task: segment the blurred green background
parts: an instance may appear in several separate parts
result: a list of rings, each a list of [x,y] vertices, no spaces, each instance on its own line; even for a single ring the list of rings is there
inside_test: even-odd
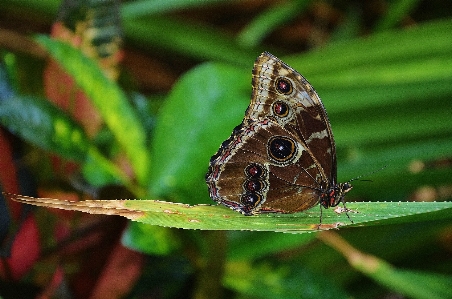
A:
[[[157,199],[194,204],[211,204],[204,178],[210,158],[243,117],[251,92],[251,72],[255,58],[264,50],[273,53],[304,75],[318,91],[328,113],[337,145],[339,182],[365,175],[355,182],[347,201],[444,201],[452,199],[452,3],[441,1],[127,1],[59,1],[3,0],[0,4],[0,114],[3,157],[10,156],[15,166],[3,164],[2,187],[4,191],[67,199],[99,198],[104,199],[135,198]],[[21,258],[11,259],[15,251],[9,240],[18,240],[25,223],[9,202],[1,212],[12,216],[2,244],[4,253],[0,289],[2,298],[32,298],[43,294],[60,298],[452,298],[452,224],[450,220],[414,218],[412,223],[350,228],[332,232],[295,235],[264,232],[224,232],[179,230],[126,222],[120,218],[57,213],[44,209],[33,210],[37,239],[25,238],[22,247],[35,248],[35,256],[23,270],[15,270]],[[66,46],[51,41],[46,34],[73,44],[90,58],[74,55]],[[44,49],[61,69],[52,66]],[[40,33],[39,46],[30,38]],[[6,179],[17,178],[16,186]]]

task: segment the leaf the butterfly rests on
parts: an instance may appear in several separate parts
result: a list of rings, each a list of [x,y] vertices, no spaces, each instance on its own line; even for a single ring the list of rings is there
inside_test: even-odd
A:
[[[270,53],[265,52],[258,57],[254,65],[252,85],[253,90],[250,104],[246,111],[244,119],[233,131],[230,137],[223,142],[218,152],[211,159],[206,179],[211,199],[245,215],[273,212],[292,213],[306,210],[320,203],[325,208],[337,206],[340,202],[344,203],[344,195],[353,188],[349,183],[337,183],[336,153],[334,140],[327,114],[321,101],[315,90],[302,75]]]

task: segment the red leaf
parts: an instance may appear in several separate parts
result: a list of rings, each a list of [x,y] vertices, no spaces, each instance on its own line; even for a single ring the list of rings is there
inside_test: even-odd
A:
[[[17,194],[19,193],[19,187],[17,177],[17,171],[16,166],[13,159],[12,150],[10,142],[4,130],[0,128],[0,170],[0,184],[4,191]],[[12,218],[16,220],[19,219],[21,210],[21,203],[10,201],[6,204],[8,204]]]
[[[140,276],[142,270],[142,266],[144,262],[144,256],[140,253],[126,248],[119,243],[118,243],[111,254],[105,267],[90,298],[92,299],[115,298],[121,298],[128,294]]]
[[[66,291],[67,292],[66,288],[64,271],[60,265],[55,271],[51,281],[50,282],[44,289],[39,296],[36,297],[36,299],[44,299],[55,298],[59,297],[58,295]]]
[[[29,271],[40,256],[40,246],[39,233],[36,221],[33,215],[30,215],[22,224],[13,242],[11,250],[11,256],[6,259],[6,263],[0,264],[0,273],[9,273],[10,279],[14,280],[18,280],[24,276]]]

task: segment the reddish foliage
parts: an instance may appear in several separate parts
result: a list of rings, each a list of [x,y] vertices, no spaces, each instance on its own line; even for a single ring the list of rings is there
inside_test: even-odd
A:
[[[12,149],[11,144],[6,132],[0,128],[0,170],[0,185],[2,186],[3,190],[12,193],[19,193],[19,183],[18,185],[16,166],[14,162]],[[10,201],[12,202],[7,203],[9,207],[12,217],[17,220],[20,216],[21,206],[19,203],[14,202]]]
[[[109,298],[115,298],[122,297],[129,293],[131,289],[140,276],[141,274],[144,257],[143,254],[133,251],[124,247],[118,243],[110,255],[107,264],[97,282],[97,284],[90,298],[94,299]]]
[[[39,232],[37,228],[37,224],[34,216],[30,215],[22,224],[14,239],[11,249],[11,253],[10,257],[6,258],[3,264],[0,264],[0,273],[3,279],[16,281],[22,278],[34,265],[38,259],[41,251],[39,237]]]

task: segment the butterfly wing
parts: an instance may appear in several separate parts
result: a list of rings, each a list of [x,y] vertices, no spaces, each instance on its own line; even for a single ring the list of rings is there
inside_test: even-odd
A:
[[[258,57],[255,63],[253,71],[253,90],[250,104],[246,112],[245,119],[253,119],[270,118],[278,123],[301,140],[312,155],[321,176],[318,181],[324,180],[334,184],[337,176],[335,144],[329,120],[322,102],[312,85],[299,73],[276,57],[269,53],[265,52]]]
[[[315,168],[304,168],[304,165],[312,165],[313,161],[311,156],[297,137],[275,122],[269,119],[262,119],[258,121],[245,122],[236,128],[230,138],[223,143],[217,154],[212,157],[206,179],[212,199],[224,205],[248,215],[264,212],[275,212],[290,213],[305,210],[318,203],[319,195],[316,183],[314,179],[318,172]]]
[[[291,213],[305,210],[317,204],[326,191],[336,186],[336,160],[335,145],[328,118],[322,103],[314,89],[304,77],[276,57],[268,53],[264,53],[256,59],[253,71],[253,90],[251,101],[242,124],[236,127],[229,139],[224,142],[217,153],[211,158],[209,170],[206,176],[211,198],[224,205],[248,215],[264,212],[276,212]]]

